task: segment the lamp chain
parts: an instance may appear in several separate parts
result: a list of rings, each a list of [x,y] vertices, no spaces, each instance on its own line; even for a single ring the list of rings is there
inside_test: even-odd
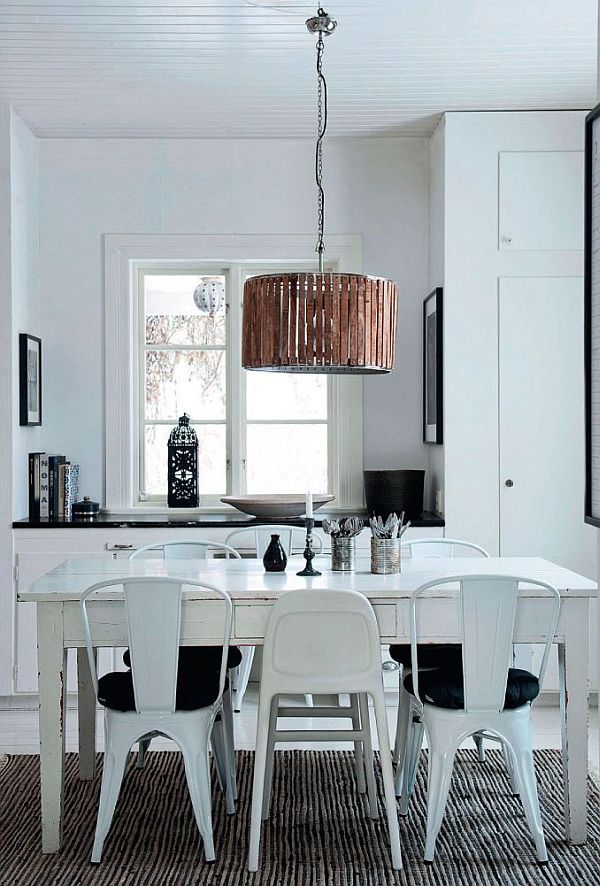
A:
[[[323,141],[327,126],[327,85],[322,69],[322,63],[324,47],[323,34],[319,32],[316,46],[317,58],[316,66],[318,87],[317,96],[318,126],[315,157],[315,173],[318,196],[318,238],[316,248],[319,264],[319,272],[323,273],[324,265],[324,228],[325,196],[322,182],[323,168]],[[319,7],[318,15],[325,15],[324,11]]]

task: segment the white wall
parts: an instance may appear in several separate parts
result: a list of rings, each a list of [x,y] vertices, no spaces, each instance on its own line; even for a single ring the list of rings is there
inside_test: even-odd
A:
[[[43,449],[63,452],[82,465],[82,492],[98,498],[102,488],[102,240],[104,233],[311,233],[315,227],[315,197],[312,142],[303,140],[70,140],[40,140],[40,328],[44,343],[44,422],[40,442]],[[327,232],[363,234],[363,272],[392,277],[401,285],[397,369],[387,378],[365,379],[364,439],[366,468],[427,467],[428,452],[421,442],[421,307],[428,283],[428,142],[424,139],[331,140],[326,147]]]
[[[26,515],[28,506],[27,499],[27,484],[23,482],[28,470],[28,452],[40,450],[41,427],[19,427],[19,401],[17,381],[19,377],[18,334],[24,332],[39,336],[38,285],[39,259],[39,180],[38,141],[16,113],[12,112],[10,135],[11,173],[11,252],[13,351],[13,371],[15,382],[13,389],[13,425],[15,430],[13,440],[13,470],[14,492],[13,507],[14,513]]]

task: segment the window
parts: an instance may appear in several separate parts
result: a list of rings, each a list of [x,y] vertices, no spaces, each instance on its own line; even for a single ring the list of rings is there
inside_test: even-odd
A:
[[[243,283],[248,276],[285,269],[315,268],[314,244],[309,237],[242,235],[105,235],[106,506],[109,511],[166,510],[167,439],[179,416],[187,411],[198,436],[200,507],[207,510],[225,509],[219,499],[226,494],[294,492],[331,492],[337,497],[333,505],[345,509],[362,504],[362,379],[355,377],[248,372],[241,368],[241,334]],[[215,277],[224,285],[225,299],[212,314],[198,310],[192,296],[201,278]],[[341,263],[350,270],[360,270],[360,238],[354,236],[332,237],[332,266]]]
[[[241,313],[242,291],[237,282],[265,269],[219,268],[199,265],[176,269],[155,264],[137,267],[137,283],[139,358],[137,365],[138,399],[139,501],[166,502],[167,474],[167,442],[170,430],[184,412],[188,414],[199,439],[199,492],[204,502],[227,494],[300,492],[308,488],[316,492],[328,492],[334,479],[330,476],[328,382],[326,375],[302,376],[243,371],[236,345],[241,336]],[[209,277],[223,284],[225,299],[213,313],[200,312],[193,300],[194,288]],[[234,480],[234,464],[241,466]]]

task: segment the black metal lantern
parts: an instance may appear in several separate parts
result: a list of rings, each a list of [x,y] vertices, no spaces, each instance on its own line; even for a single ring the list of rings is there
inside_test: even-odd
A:
[[[190,425],[190,417],[185,413],[179,419],[179,424],[171,431],[168,441],[168,507],[193,508],[198,507],[199,502],[198,487],[198,439],[195,431]]]

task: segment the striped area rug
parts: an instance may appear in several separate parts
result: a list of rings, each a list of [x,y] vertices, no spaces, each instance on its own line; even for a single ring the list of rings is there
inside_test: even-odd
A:
[[[355,794],[351,753],[340,752],[285,751],[277,752],[271,820],[263,826],[262,869],[257,875],[246,873],[246,862],[253,756],[251,752],[238,753],[240,803],[236,816],[227,817],[220,794],[215,790],[214,817],[217,863],[206,865],[186,789],[182,762],[178,753],[152,752],[145,770],[128,769],[101,866],[89,865],[98,798],[99,777],[92,784],[78,781],[76,755],[67,756],[64,850],[56,856],[42,856],[40,849],[38,757],[11,756],[0,770],[0,883],[7,886],[126,886],[337,886],[470,886],[550,884],[593,886],[600,883],[600,808],[598,790],[590,780],[590,836],[586,847],[571,847],[565,841],[562,828],[561,766],[558,751],[536,752],[540,794],[551,864],[542,868],[536,863],[519,801],[511,797],[499,751],[490,750],[482,765],[471,751],[459,752],[446,818],[439,837],[437,860],[432,866],[422,862],[425,814],[424,767],[422,763],[410,816],[400,821],[405,870],[397,875],[390,868],[380,783],[380,821],[372,821],[367,815],[363,798]]]

